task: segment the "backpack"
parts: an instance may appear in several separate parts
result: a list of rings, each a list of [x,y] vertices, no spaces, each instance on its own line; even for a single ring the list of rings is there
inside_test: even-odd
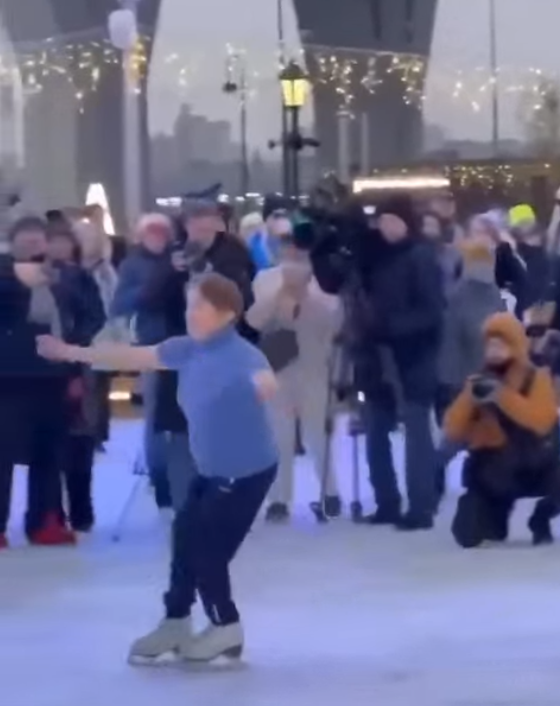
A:
[[[536,434],[519,426],[508,417],[500,409],[496,411],[499,422],[508,439],[508,446],[516,473],[525,476],[529,474],[541,475],[560,465],[560,433],[559,426],[556,422],[546,435],[542,436]],[[531,366],[528,370],[519,392],[523,397],[527,397],[533,385],[538,370]]]

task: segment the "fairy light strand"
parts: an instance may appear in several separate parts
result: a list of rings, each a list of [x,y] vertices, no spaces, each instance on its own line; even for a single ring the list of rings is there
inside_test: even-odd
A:
[[[322,47],[307,47],[301,54],[307,61],[313,83],[333,88],[340,108],[350,113],[360,91],[372,95],[380,91],[386,81],[402,82],[402,99],[407,105],[421,107],[426,99],[426,78],[428,71],[428,59],[417,54],[341,49],[335,52]],[[25,93],[32,94],[42,91],[52,80],[63,79],[69,82],[80,110],[84,109],[88,95],[96,92],[105,72],[122,63],[121,53],[106,39],[61,42],[52,38],[10,56],[0,55],[0,80],[13,80],[19,74]],[[470,70],[449,67],[437,68],[431,65],[429,85],[439,94],[449,96],[452,101],[468,108],[475,113],[480,112],[493,91],[495,81],[501,94],[517,96],[536,113],[541,109],[547,96],[546,86],[559,78],[537,67],[522,69],[501,66],[494,77],[488,67],[476,67]],[[181,92],[207,80],[204,64],[178,51],[174,51],[159,59],[151,57],[152,71],[163,69]],[[262,57],[251,60],[250,53],[243,49],[234,49],[237,56],[243,55],[253,97],[277,79],[281,60],[272,52],[268,69],[263,67]],[[145,90],[152,40],[148,35],[141,35],[129,65],[129,70],[133,72],[138,92]],[[231,60],[232,48],[229,44],[224,50]],[[252,70],[251,63],[260,69]]]

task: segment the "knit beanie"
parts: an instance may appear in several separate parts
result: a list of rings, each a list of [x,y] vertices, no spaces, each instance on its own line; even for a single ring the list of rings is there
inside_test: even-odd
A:
[[[245,215],[241,220],[240,224],[240,228],[241,232],[252,230],[258,230],[264,228],[264,221],[260,212],[252,212]]]
[[[537,221],[535,213],[532,207],[528,204],[519,204],[510,209],[509,214],[509,223],[510,227],[515,228],[534,225]]]
[[[375,215],[378,220],[383,214],[396,216],[405,223],[409,232],[413,233],[417,231],[418,225],[418,220],[413,201],[410,196],[403,194],[389,197],[379,203],[376,208]]]
[[[278,211],[288,211],[290,208],[290,200],[283,196],[278,194],[265,194],[262,210],[262,215],[264,220],[267,221],[269,217]]]

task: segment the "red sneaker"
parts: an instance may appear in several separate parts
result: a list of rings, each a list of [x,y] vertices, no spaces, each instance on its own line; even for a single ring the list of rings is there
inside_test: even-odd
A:
[[[76,543],[76,537],[74,532],[61,524],[56,515],[48,517],[43,528],[33,533],[29,537],[29,541],[31,545],[48,546],[72,545]]]
[[[1,534],[0,535],[0,550],[9,548],[8,540],[7,539],[5,535]]]

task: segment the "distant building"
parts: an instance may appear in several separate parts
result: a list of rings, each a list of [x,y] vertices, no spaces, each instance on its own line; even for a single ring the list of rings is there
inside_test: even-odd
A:
[[[448,138],[446,130],[440,125],[432,123],[427,123],[424,125],[423,136],[423,150],[425,154],[443,149]]]
[[[484,160],[491,159],[496,156],[493,144],[489,141],[448,139],[438,148],[425,152],[425,157],[429,159],[435,159],[444,161],[467,160]],[[505,158],[520,158],[528,156],[529,150],[527,144],[521,141],[513,139],[504,139],[499,142],[498,156]]]
[[[236,148],[231,136],[231,124],[225,120],[212,120],[203,115],[193,113],[189,105],[182,105],[174,125],[173,135],[176,145],[182,156],[192,160],[205,160],[211,162],[223,162],[233,158]]]

